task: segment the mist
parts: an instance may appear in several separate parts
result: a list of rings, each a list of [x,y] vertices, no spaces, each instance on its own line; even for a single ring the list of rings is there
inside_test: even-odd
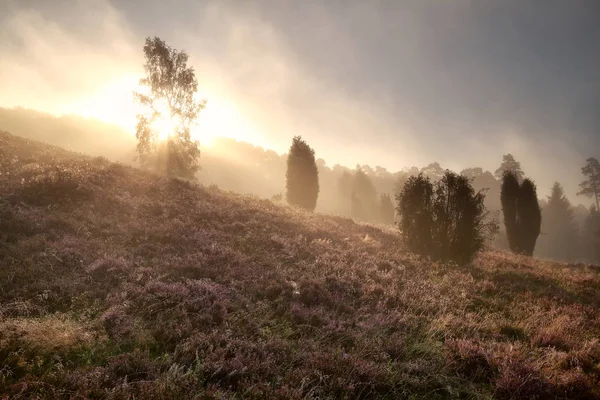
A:
[[[0,398],[239,398],[441,398],[600,398],[600,152],[600,3],[596,0],[371,0],[0,0],[0,365]]]
[[[598,119],[593,111],[598,92],[597,63],[594,18],[582,5],[539,7],[533,3],[520,7],[515,2],[476,4],[466,1],[429,5],[409,0],[396,5],[350,3],[345,7],[335,4],[280,2],[275,8],[267,2],[175,2],[172,6],[159,2],[96,2],[93,6],[83,1],[9,1],[0,23],[0,107],[23,106],[57,115],[74,114],[116,124],[132,135],[136,116],[131,94],[143,72],[141,52],[144,37],[157,35],[188,54],[198,76],[200,95],[209,101],[200,122],[200,140],[208,144],[214,137],[227,136],[284,154],[294,135],[302,135],[329,167],[338,164],[352,168],[357,164],[386,167],[391,172],[436,161],[453,171],[476,166],[494,172],[506,152],[514,155],[528,175],[536,181],[539,194],[546,194],[554,181],[560,181],[572,202],[587,204],[587,199],[576,197],[582,162],[600,147],[599,136],[590,129]],[[522,41],[523,27],[533,22],[531,33]],[[558,33],[548,31],[555,21],[563,23]],[[579,51],[562,54],[576,42]]]

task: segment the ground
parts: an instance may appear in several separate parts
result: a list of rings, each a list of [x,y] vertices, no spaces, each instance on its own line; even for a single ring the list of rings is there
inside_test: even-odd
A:
[[[0,397],[19,398],[332,398],[541,398],[600,398],[600,266],[560,264],[487,249],[468,265],[437,264],[407,252],[395,230],[356,223],[349,219],[308,213],[266,200],[202,187],[190,182],[164,178],[99,158],[91,158],[0,132]]]

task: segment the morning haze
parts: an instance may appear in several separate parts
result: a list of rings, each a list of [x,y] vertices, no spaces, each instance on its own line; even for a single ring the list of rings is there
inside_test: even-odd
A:
[[[421,1],[308,1],[0,0],[0,365],[0,398],[241,398],[491,399],[600,398],[600,274],[600,8],[595,1]]]
[[[574,203],[580,162],[591,155],[589,150],[600,148],[597,113],[599,76],[598,13],[594,2],[554,2],[542,5],[538,2],[425,2],[411,1],[394,3],[282,2],[257,1],[251,2],[158,2],[81,2],[8,1],[1,25],[2,107],[23,106],[57,114],[76,113],[111,121],[132,129],[130,95],[140,73],[139,52],[140,38],[156,35],[187,51],[197,71],[201,95],[210,100],[206,113],[212,134],[231,136],[284,153],[291,135],[301,134],[312,142],[319,156],[332,165],[379,164],[393,171],[414,165],[421,167],[434,161],[456,171],[475,165],[492,171],[504,153],[514,153],[545,194],[558,179]]]

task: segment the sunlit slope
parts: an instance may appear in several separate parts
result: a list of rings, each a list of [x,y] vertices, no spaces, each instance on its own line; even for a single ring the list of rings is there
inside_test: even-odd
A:
[[[0,394],[15,398],[47,397],[140,398],[396,398],[597,398],[600,375],[600,269],[592,266],[555,264],[498,252],[485,252],[470,266],[449,266],[434,264],[404,251],[397,233],[359,224],[347,219],[304,213],[266,200],[207,189],[94,158],[86,157],[0,132]]]

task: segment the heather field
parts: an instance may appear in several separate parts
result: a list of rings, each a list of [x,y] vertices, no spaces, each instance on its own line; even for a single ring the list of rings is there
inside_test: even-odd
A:
[[[562,264],[487,250],[470,265],[443,265],[411,254],[403,248],[400,235],[394,229],[358,224],[349,219],[307,213],[265,200],[164,178],[99,158],[90,158],[0,132],[0,398],[140,398],[219,398],[320,399],[357,398],[419,399],[600,398],[600,267]]]

